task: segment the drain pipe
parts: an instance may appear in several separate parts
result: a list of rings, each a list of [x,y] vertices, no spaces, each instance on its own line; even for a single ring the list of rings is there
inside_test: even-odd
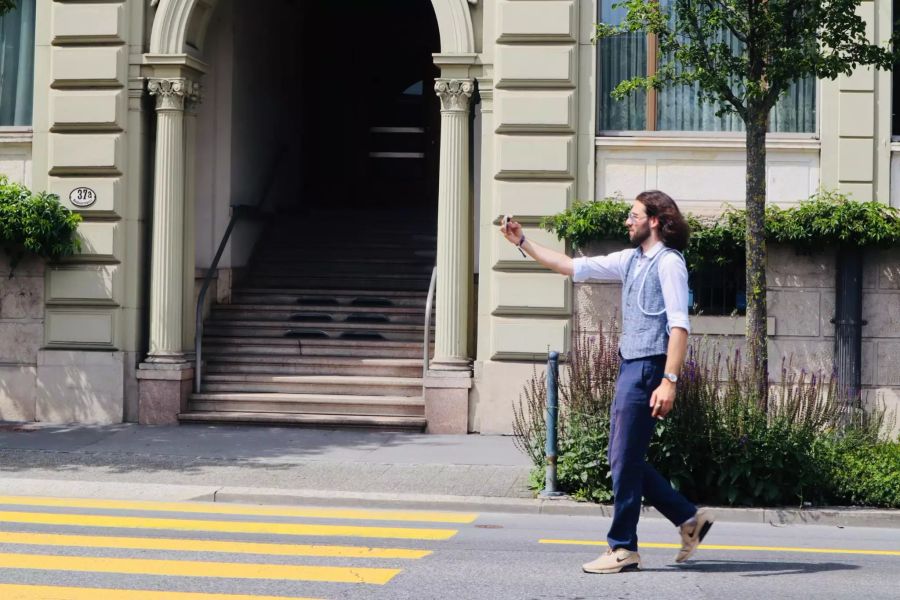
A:
[[[834,367],[839,384],[849,407],[859,405],[861,390],[861,353],[862,327],[868,323],[862,320],[862,297],[863,251],[860,247],[842,245],[838,248],[836,263],[836,302],[835,317],[831,321],[835,326]]]

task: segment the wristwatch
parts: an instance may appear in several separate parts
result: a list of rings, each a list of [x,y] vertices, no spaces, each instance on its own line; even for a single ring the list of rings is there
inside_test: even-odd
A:
[[[678,375],[677,375],[673,373],[663,373],[663,378],[666,379],[675,385],[678,381]]]

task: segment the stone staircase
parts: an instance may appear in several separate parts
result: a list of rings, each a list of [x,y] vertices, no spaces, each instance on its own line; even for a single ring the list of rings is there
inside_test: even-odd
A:
[[[422,388],[424,315],[436,244],[434,229],[433,221],[394,214],[368,214],[358,211],[351,215],[323,214],[305,218],[281,218],[264,231],[250,264],[248,277],[233,289],[231,303],[214,305],[204,325],[203,359],[205,363],[200,394],[193,394],[181,421],[204,422],[277,423],[329,427],[366,427],[396,430],[424,430],[425,422]],[[338,223],[334,230],[324,231],[308,225],[312,223]]]

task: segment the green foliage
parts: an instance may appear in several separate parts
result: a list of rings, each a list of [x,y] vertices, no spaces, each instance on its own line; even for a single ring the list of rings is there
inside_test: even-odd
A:
[[[625,223],[631,208],[630,204],[616,198],[612,198],[590,202],[576,202],[567,210],[544,219],[540,225],[549,231],[556,231],[560,239],[566,238],[575,248],[582,248],[591,241],[602,240],[613,240],[628,244],[628,231]]]
[[[683,370],[674,411],[658,425],[649,450],[649,461],[693,502],[724,505],[761,506],[848,503],[871,506],[900,507],[900,442],[879,441],[878,433],[883,423],[883,411],[874,411],[874,417],[863,418],[864,413],[849,406],[832,377],[795,370],[790,364],[782,364],[782,384],[772,391],[768,410],[763,410],[753,398],[752,374],[743,366],[739,352],[727,359],[701,346],[691,348]],[[567,369],[560,384],[560,413],[558,481],[561,488],[580,500],[607,502],[613,498],[607,452],[609,441],[609,417],[618,369],[617,338],[602,332],[596,337],[577,336]],[[541,415],[523,428],[524,420],[514,429],[518,440],[531,440],[535,468],[531,485],[543,487],[544,398],[534,395],[544,377],[536,372],[526,386],[527,400],[519,402],[516,411]]]
[[[783,210],[771,205],[767,210],[766,220],[767,238],[773,241],[793,244],[800,247],[811,248],[843,245],[860,247],[873,246],[885,247],[900,244],[900,210],[875,201],[863,202],[853,201],[835,192],[823,192],[796,207]]]
[[[853,201],[838,193],[824,191],[787,210],[770,205],[766,210],[766,236],[769,241],[792,245],[801,250],[834,246],[885,247],[900,244],[900,210],[875,201],[861,202]],[[729,206],[720,216],[715,218],[686,215],[691,231],[690,243],[684,253],[690,271],[696,271],[708,266],[728,267],[744,264],[745,257],[746,212]],[[579,249],[594,241],[609,240],[627,243],[627,230],[624,223],[631,205],[620,199],[605,199],[592,202],[577,202],[568,210],[543,220],[542,225]]]
[[[830,467],[827,471],[828,482],[834,491],[835,502],[842,504],[858,504],[889,507],[900,507],[900,442],[890,442],[873,440],[871,435],[851,435],[838,438],[827,438],[817,441],[814,449],[818,460]]]
[[[14,9],[17,5],[16,0],[0,0],[0,16]]]
[[[75,234],[81,217],[62,206],[57,196],[46,193],[34,194],[24,186],[9,181],[7,177],[0,175],[0,244],[11,258],[13,267],[26,253],[53,260],[74,254],[80,247],[79,241]]]

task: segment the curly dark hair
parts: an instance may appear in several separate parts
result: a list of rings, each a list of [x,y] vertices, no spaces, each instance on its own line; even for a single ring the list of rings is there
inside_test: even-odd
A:
[[[636,200],[644,206],[648,217],[656,217],[659,222],[658,234],[665,245],[682,252],[687,246],[690,234],[690,228],[674,200],[663,192],[656,190],[648,190],[637,195]]]

